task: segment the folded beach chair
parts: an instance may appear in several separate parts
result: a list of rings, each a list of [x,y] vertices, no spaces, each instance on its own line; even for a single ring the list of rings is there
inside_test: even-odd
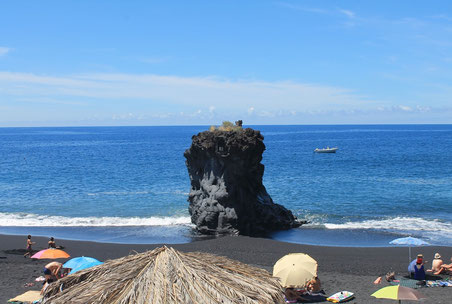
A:
[[[8,299],[8,303],[21,304],[30,304],[34,302],[34,301],[38,301],[43,297],[40,295],[40,291],[30,290],[9,300]]]

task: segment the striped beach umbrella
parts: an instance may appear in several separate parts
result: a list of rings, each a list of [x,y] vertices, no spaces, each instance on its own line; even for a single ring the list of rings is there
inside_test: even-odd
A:
[[[64,251],[59,249],[49,248],[51,249],[45,249],[38,252],[32,256],[31,257],[31,258],[38,259],[51,259],[66,258],[70,257],[70,255]]]
[[[394,286],[388,286],[378,290],[371,295],[372,296],[376,298],[380,298],[387,299],[398,300],[400,304],[402,300],[414,300],[425,299],[426,297],[416,290],[414,289],[398,285]]]
[[[409,262],[411,262],[411,247],[427,245],[430,245],[427,242],[417,238],[411,237],[398,238],[391,241],[390,244],[395,245],[405,245],[409,247]]]

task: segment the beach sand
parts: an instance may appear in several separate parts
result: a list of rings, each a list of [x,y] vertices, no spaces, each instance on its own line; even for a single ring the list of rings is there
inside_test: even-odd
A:
[[[407,275],[408,248],[393,247],[375,248],[338,247],[311,246],[281,242],[268,239],[241,237],[224,237],[185,244],[167,245],[182,251],[201,251],[224,256],[271,271],[274,264],[277,260],[286,254],[294,252],[302,252],[308,254],[318,261],[318,276],[327,295],[343,290],[353,291],[357,297],[349,303],[397,303],[389,300],[377,299],[369,296],[375,291],[389,284],[384,279],[384,275],[390,271],[395,271],[397,275]],[[50,260],[33,260],[22,256],[26,241],[26,236],[20,236],[0,235],[0,267],[1,271],[0,282],[0,303],[5,303],[9,299],[28,290],[39,290],[42,284],[33,280],[42,274],[43,267]],[[80,241],[56,240],[58,245],[64,246],[66,251],[73,257],[82,256],[90,256],[103,261],[124,256],[134,252],[141,252],[161,246],[157,244],[142,245],[101,243]],[[418,290],[429,298],[423,303],[451,303],[452,293],[452,287],[419,288]],[[426,266],[430,268],[434,253],[438,252],[443,256],[443,260],[448,261],[452,255],[452,247],[435,247],[419,247],[411,249],[413,256],[421,252],[427,261]],[[48,238],[32,237],[36,243],[34,250],[46,248]],[[379,276],[383,276],[383,283],[375,286],[372,282]],[[31,287],[24,287],[24,283],[36,283]]]

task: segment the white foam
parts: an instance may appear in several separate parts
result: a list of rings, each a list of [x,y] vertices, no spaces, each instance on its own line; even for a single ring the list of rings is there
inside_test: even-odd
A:
[[[162,226],[185,225],[191,225],[190,217],[185,217],[181,216],[177,217],[98,217],[75,217],[53,216],[24,213],[0,213],[0,226],[7,227],[13,226],[14,227],[102,227],[113,226],[117,227],[126,226]]]
[[[372,229],[388,231],[414,231],[437,232],[448,233],[452,235],[452,223],[444,222],[435,219],[431,220],[414,217],[395,217],[393,218],[387,218],[379,220],[369,220],[358,222],[346,222],[341,224],[325,223],[324,227],[328,229]]]

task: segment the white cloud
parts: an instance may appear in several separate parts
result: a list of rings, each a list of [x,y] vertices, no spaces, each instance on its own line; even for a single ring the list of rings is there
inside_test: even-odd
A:
[[[394,104],[387,101],[370,100],[346,88],[317,84],[288,81],[274,81],[230,79],[215,77],[187,77],[144,74],[112,74],[54,75],[41,75],[26,73],[0,72],[0,125],[27,125],[27,121],[50,121],[58,125],[82,124],[87,125],[120,125],[191,124],[214,124],[224,120],[234,121],[245,117],[246,123],[264,124],[331,123],[348,123],[409,122],[450,122],[450,107],[439,112],[438,107],[441,103],[432,103],[431,95],[426,103],[410,101]],[[11,123],[17,120],[22,123]]]
[[[89,99],[118,100],[144,100],[151,104],[155,102],[163,103],[167,105],[206,109],[213,107],[220,111],[233,108],[246,112],[256,104],[265,111],[286,110],[303,111],[321,109],[341,109],[345,107],[364,107],[370,102],[348,89],[324,85],[286,81],[233,80],[214,77],[184,77],[174,76],[123,74],[93,74],[57,76],[40,75],[25,73],[0,72],[0,89],[3,95],[36,98],[62,99],[62,95],[69,99],[85,100]]]
[[[290,9],[302,11],[312,13],[323,14],[327,14],[330,12],[327,10],[318,8],[308,7],[297,5],[290,3],[282,2],[278,2],[277,4],[283,7],[289,8]]]
[[[350,18],[355,18],[355,13],[352,11],[344,9],[339,9],[339,12],[345,15]]]
[[[11,48],[3,47],[0,46],[0,56],[6,55],[6,54],[12,50]]]
[[[410,112],[414,111],[413,110],[413,108],[408,106],[400,105],[399,104],[398,108],[403,111]]]

